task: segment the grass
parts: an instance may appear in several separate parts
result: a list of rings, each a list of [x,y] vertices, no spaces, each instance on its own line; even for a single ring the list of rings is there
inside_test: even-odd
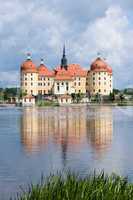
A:
[[[59,106],[59,104],[55,102],[51,101],[38,101],[37,104],[37,106],[41,107],[54,106],[52,107],[56,106]]]
[[[16,198],[16,200],[129,200],[133,199],[133,184],[129,183],[127,179],[116,175],[114,174],[110,176],[105,175],[103,171],[98,175],[95,173],[84,178],[82,178],[77,175],[76,175],[69,173],[65,176],[59,174],[55,176],[55,175],[49,177],[44,181],[42,180],[40,184],[36,185],[30,185],[27,192],[23,192],[21,195]]]

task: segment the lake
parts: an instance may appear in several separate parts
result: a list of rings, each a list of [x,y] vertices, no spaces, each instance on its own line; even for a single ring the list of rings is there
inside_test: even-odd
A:
[[[38,183],[42,173],[45,176],[55,172],[68,169],[80,173],[81,176],[85,176],[91,171],[95,170],[100,171],[104,169],[109,174],[113,172],[121,175],[128,176],[130,181],[133,181],[133,107],[122,107],[100,106],[92,107],[94,106],[76,106],[70,107],[33,108],[0,108],[0,199],[6,200],[17,192],[21,191],[20,187],[25,188],[30,182]]]

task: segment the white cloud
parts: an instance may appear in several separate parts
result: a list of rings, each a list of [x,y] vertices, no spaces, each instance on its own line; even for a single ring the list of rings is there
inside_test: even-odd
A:
[[[88,62],[92,60],[96,55],[97,52],[101,52],[102,56],[107,58],[107,62],[113,67],[115,80],[115,86],[121,86],[123,82],[123,84],[128,82],[131,75],[131,69],[133,73],[133,71],[130,63],[132,58],[131,54],[131,50],[133,50],[133,44],[132,40],[133,36],[133,29],[130,28],[129,24],[129,20],[125,13],[123,9],[118,6],[110,6],[105,13],[105,16],[98,18],[94,21],[90,23],[88,23],[88,25],[85,31],[80,36],[80,40],[79,44],[75,43],[75,53],[76,57],[81,63],[85,62],[86,65],[87,61],[88,58]],[[129,70],[129,74],[128,72],[127,70]],[[86,57],[87,59],[85,60]]]
[[[114,69],[115,79],[115,86],[120,87],[133,84],[131,72],[133,72],[132,67],[133,61],[132,57],[133,47],[133,30],[127,11],[122,7],[126,4],[121,0],[121,6],[112,6],[114,0],[104,1],[98,4],[96,0],[90,6],[90,1],[79,0],[76,4],[69,0],[63,4],[61,0],[54,0],[42,2],[43,1],[25,1],[15,0],[11,1],[7,0],[1,2],[0,13],[0,64],[0,71],[3,72],[12,70],[19,72],[19,66],[24,58],[24,54],[31,50],[36,63],[38,63],[41,56],[43,56],[47,65],[52,67],[61,62],[60,61],[61,52],[64,41],[66,41],[68,50],[67,53],[70,62],[78,62],[88,68],[91,61],[96,57],[96,53],[100,51]],[[126,9],[131,5],[131,2],[128,0]],[[6,84],[6,78],[2,79]],[[9,79],[12,84],[13,80]],[[126,71],[127,76],[124,75]]]
[[[5,87],[19,87],[19,78],[20,80],[19,72],[17,71],[12,71],[6,72],[2,71],[1,73],[0,71],[0,78],[1,76],[0,81],[0,86]]]

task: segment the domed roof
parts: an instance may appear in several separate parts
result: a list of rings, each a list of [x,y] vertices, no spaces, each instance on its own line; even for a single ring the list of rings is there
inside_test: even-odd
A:
[[[95,69],[100,70],[107,70],[107,65],[99,56],[91,65],[91,70],[97,70]]]
[[[111,75],[112,73],[112,68],[108,66],[108,71]]]
[[[34,64],[29,56],[29,55],[28,53],[28,58],[27,59],[21,66],[21,70],[29,72],[37,72],[37,69],[35,64]]]
[[[107,72],[111,74],[112,74],[112,68],[109,66],[108,65],[104,60],[99,57],[91,64],[91,69],[92,71],[101,72],[102,71]]]
[[[54,74],[54,72],[50,70],[43,64],[43,60],[41,60],[41,63],[39,67],[38,68],[39,75],[49,76],[53,76]]]

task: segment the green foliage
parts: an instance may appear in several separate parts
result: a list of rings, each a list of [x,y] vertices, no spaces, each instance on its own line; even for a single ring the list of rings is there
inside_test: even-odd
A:
[[[113,174],[110,176],[105,175],[103,171],[99,174],[95,173],[84,178],[81,178],[77,175],[69,173],[66,175],[59,175],[61,174],[51,176],[46,179],[47,180],[42,180],[40,184],[36,185],[30,185],[27,192],[23,192],[22,195],[18,196],[15,200],[129,200],[133,199],[133,184],[128,183],[128,182],[127,178],[123,178]]]
[[[73,102],[80,103],[82,99],[84,96],[84,94],[80,93],[75,94],[77,93],[72,93],[71,95]]]
[[[111,94],[110,92],[109,99],[111,101],[115,101],[115,93],[113,91]]]
[[[123,93],[121,93],[120,96],[120,100],[121,102],[124,101],[125,98]]]
[[[118,89],[113,89],[113,93],[115,94],[119,94],[120,92],[120,90]]]
[[[17,88],[7,88],[3,89],[5,88],[0,88],[0,100],[9,100],[11,98],[16,98],[14,97],[18,96],[18,91],[21,89]]]
[[[42,107],[44,107],[47,106],[45,107],[50,106],[59,106],[59,104],[55,102],[51,101],[38,100],[37,102],[37,106]]]
[[[124,94],[129,95],[133,95],[133,88],[128,88],[124,89]]]

